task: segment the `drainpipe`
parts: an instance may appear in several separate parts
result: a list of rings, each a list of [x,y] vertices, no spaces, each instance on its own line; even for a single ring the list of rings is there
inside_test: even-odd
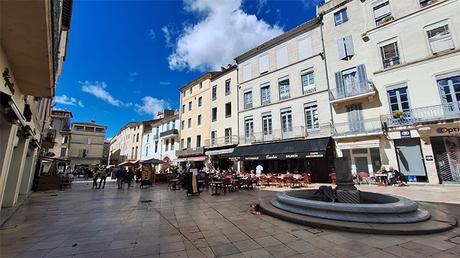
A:
[[[237,78],[236,82],[237,88],[236,86],[237,104],[237,126],[236,124],[237,132],[237,140],[238,144],[237,147],[239,144],[239,107],[239,73],[238,64],[236,61],[236,78]],[[241,173],[240,168],[241,164],[239,163],[242,161],[238,161],[236,162],[237,166],[237,171],[239,175]]]

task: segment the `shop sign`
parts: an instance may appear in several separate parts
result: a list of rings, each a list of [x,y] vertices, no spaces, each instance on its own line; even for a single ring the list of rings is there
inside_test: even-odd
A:
[[[324,157],[324,154],[317,152],[311,152],[304,157],[309,158],[313,158],[320,157]]]
[[[400,134],[401,138],[410,138],[411,136],[411,131],[409,130],[404,130],[400,131]]]
[[[258,156],[255,156],[251,157],[245,157],[245,160],[259,160],[259,157]]]
[[[433,161],[433,156],[431,155],[425,155],[425,160],[428,161]]]
[[[439,127],[435,129],[436,134],[441,135],[445,135],[445,134],[449,135],[456,134],[460,134],[460,126],[453,126],[451,127]]]
[[[239,161],[240,158],[238,157],[230,157],[229,160],[232,161]]]
[[[286,154],[285,157],[286,159],[295,158],[299,158],[299,154]]]
[[[276,155],[266,155],[265,158],[269,160],[272,159],[278,159],[278,156]]]

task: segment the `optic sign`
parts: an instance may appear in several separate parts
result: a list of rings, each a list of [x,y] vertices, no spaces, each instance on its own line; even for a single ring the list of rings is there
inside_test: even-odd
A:
[[[460,134],[460,127],[456,126],[458,127],[440,127],[435,130],[437,134]]]
[[[400,134],[401,138],[409,138],[411,137],[411,133],[410,130],[402,130],[404,131],[400,131]]]

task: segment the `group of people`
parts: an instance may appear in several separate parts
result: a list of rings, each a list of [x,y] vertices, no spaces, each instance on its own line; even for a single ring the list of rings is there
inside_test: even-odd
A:
[[[95,189],[101,189],[101,185],[102,185],[102,189],[105,189],[106,179],[109,173],[109,168],[107,168],[102,166],[98,166],[100,167],[95,168],[93,172],[93,184],[92,188]],[[99,184],[98,183],[98,179],[100,179]]]
[[[391,185],[395,186],[398,185],[403,186],[407,185],[407,179],[405,175],[401,172],[395,169],[394,169],[391,165],[387,171],[384,165],[375,173],[375,177],[378,183],[380,183],[384,185]]]
[[[123,189],[123,184],[126,183],[127,183],[128,190],[130,188],[133,180],[135,176],[135,174],[132,170],[128,169],[129,170],[124,169],[126,168],[120,167],[116,170],[115,176],[117,180],[118,189]],[[140,173],[135,173],[137,174],[139,174]]]

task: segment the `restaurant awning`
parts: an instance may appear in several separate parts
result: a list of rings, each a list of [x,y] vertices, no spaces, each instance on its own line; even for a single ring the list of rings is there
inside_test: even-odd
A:
[[[301,140],[253,145],[236,147],[230,156],[234,159],[247,160],[259,160],[282,159],[295,159],[306,158],[325,157],[327,148],[331,138],[318,138],[320,139]]]
[[[175,159],[175,162],[179,162],[196,161],[205,161],[207,157],[208,156],[197,156],[193,157],[181,158]]]
[[[235,148],[226,148],[228,149],[214,150],[210,150],[205,152],[206,155],[212,155],[210,156],[216,155],[229,154],[233,153],[234,149]]]
[[[158,159],[152,158],[147,160],[143,160],[139,163],[146,164],[162,164],[163,162],[163,161]]]

